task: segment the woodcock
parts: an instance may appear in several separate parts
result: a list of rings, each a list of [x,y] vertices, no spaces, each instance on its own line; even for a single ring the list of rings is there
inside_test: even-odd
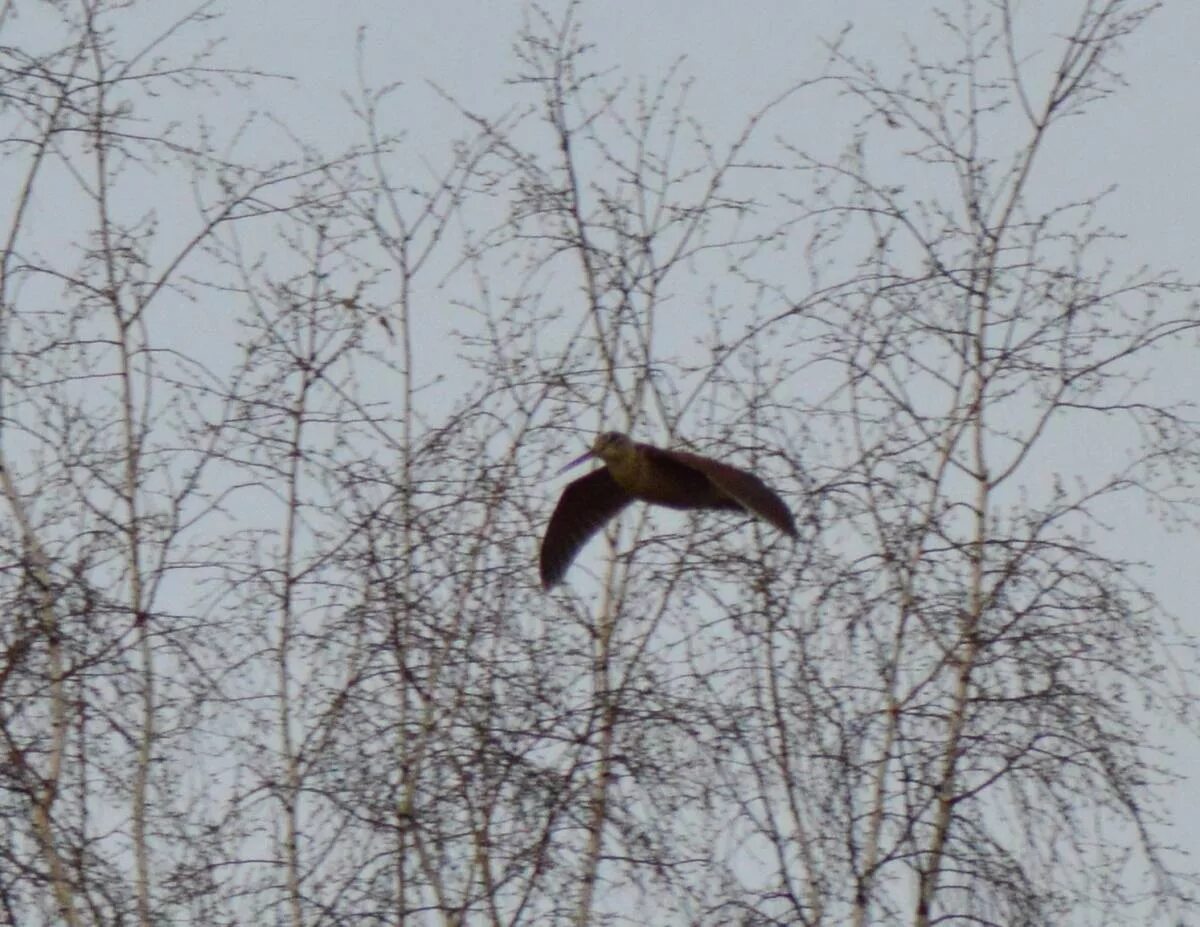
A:
[[[542,584],[547,590],[560,581],[579,550],[605,523],[635,499],[677,509],[703,509],[741,511],[758,516],[794,539],[797,533],[792,514],[779,496],[754,474],[703,456],[681,451],[667,450],[636,442],[619,432],[605,432],[597,436],[591,449],[563,468],[568,469],[590,458],[599,458],[606,466],[570,483],[564,490],[549,523],[541,546],[540,569]]]

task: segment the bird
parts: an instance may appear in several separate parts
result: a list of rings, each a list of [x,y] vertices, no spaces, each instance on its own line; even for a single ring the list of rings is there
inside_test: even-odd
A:
[[[548,590],[560,582],[579,550],[604,524],[635,500],[682,510],[693,509],[740,511],[762,518],[793,539],[798,536],[793,516],[783,500],[756,475],[705,456],[636,442],[623,433],[610,431],[599,434],[589,450],[565,466],[561,473],[593,457],[603,462],[604,466],[570,483],[562,493],[542,539],[539,568],[543,588]]]

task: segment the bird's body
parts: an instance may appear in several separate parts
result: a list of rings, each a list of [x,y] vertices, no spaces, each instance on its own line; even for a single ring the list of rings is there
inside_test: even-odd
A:
[[[666,450],[635,442],[617,431],[599,434],[591,450],[567,466],[571,467],[593,456],[602,460],[606,466],[570,483],[561,496],[544,537],[539,562],[543,587],[550,588],[561,579],[581,546],[610,519],[635,499],[677,509],[700,509],[742,511],[763,518],[791,537],[797,537],[794,521],[784,502],[754,474],[712,459],[687,452]]]

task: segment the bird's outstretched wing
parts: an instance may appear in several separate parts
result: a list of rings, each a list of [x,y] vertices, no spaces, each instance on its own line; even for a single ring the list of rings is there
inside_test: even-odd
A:
[[[762,518],[789,536],[794,538],[798,536],[792,513],[780,497],[758,477],[751,473],[704,456],[682,451],[660,449],[660,453],[703,474],[718,490],[738,503],[747,511]]]
[[[543,587],[549,589],[560,581],[581,547],[611,518],[623,509],[632,499],[616,482],[606,468],[601,468],[571,483],[564,489],[548,525],[542,542],[540,556],[540,573]]]

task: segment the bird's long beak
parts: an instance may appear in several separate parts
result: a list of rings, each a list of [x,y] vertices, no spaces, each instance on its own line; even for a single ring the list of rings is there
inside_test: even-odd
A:
[[[589,459],[595,456],[594,451],[589,449],[589,450],[573,460],[560,469],[556,475],[560,475]]]

